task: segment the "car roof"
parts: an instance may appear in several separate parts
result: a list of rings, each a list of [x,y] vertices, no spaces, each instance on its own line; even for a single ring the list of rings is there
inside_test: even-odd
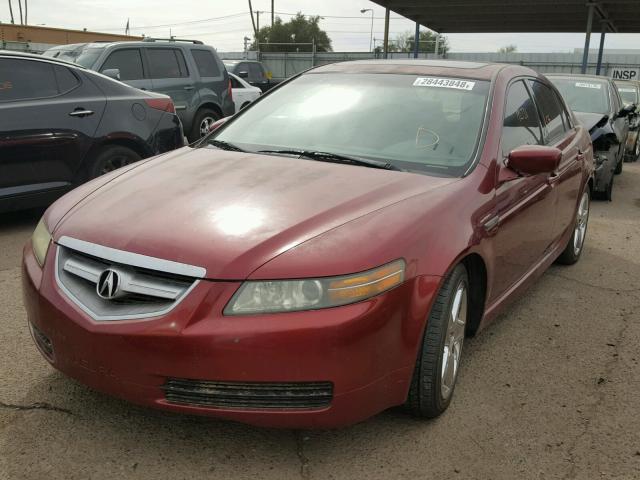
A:
[[[35,54],[20,52],[8,50],[0,50],[0,57],[6,57],[23,58],[61,64],[68,66],[74,67],[79,69],[86,70],[84,67],[75,63],[63,60],[57,58],[51,57]]]
[[[123,45],[130,47],[148,47],[153,46],[164,47],[168,46],[175,47],[185,47],[202,49],[204,48],[216,51],[212,46],[201,43],[196,43],[184,41],[154,41],[151,40],[147,41],[128,41],[106,42],[101,41],[88,43],[86,45],[87,48],[106,48]]]
[[[510,64],[472,62],[448,60],[415,60],[411,59],[399,60],[364,60],[335,63],[322,66],[313,69],[308,73],[372,73],[430,75],[469,78],[480,80],[491,80],[502,70],[510,67],[535,76],[539,75],[534,71],[528,68]]]

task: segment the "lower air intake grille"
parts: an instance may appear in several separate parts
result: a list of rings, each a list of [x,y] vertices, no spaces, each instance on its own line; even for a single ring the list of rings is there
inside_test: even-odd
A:
[[[236,409],[319,409],[330,405],[333,395],[333,384],[329,382],[307,382],[273,383],[252,382],[248,383],[232,382],[202,381],[185,379],[169,378],[163,386],[166,400],[170,403],[197,406]]]

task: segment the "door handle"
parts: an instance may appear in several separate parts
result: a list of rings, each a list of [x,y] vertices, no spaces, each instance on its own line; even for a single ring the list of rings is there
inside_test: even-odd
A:
[[[195,88],[192,86],[186,86],[182,88],[184,88],[184,90],[192,90]]]
[[[68,114],[70,116],[79,117],[83,117],[93,115],[94,113],[93,111],[80,108],[78,108]]]

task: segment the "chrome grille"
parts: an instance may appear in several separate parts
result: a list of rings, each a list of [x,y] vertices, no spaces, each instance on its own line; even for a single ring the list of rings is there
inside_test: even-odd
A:
[[[174,378],[169,378],[163,386],[166,400],[171,403],[196,406],[235,409],[318,409],[330,406],[333,396],[333,384],[329,382],[230,382],[208,381]]]
[[[180,272],[175,273],[147,268],[154,266],[153,258],[126,252],[119,256],[115,250],[64,237],[58,242],[56,260],[56,278],[59,286],[69,298],[94,319],[100,321],[114,321],[157,316],[166,313],[176,306],[180,301],[198,283],[198,278],[180,274],[184,271],[189,272],[188,266],[158,259],[157,266]],[[101,276],[111,271],[114,279],[106,288]],[[195,274],[205,275],[198,267],[192,267]],[[118,259],[130,260],[130,263],[119,262]],[[97,257],[102,252],[106,258]]]

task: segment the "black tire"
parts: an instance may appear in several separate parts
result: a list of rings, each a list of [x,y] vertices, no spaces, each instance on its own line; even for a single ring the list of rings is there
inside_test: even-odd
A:
[[[199,109],[194,117],[191,131],[188,136],[189,143],[192,143],[200,139],[208,133],[208,128],[205,132],[205,123],[210,126],[211,124],[220,119],[220,115],[215,111],[207,108]]]
[[[613,174],[612,176],[609,183],[604,191],[598,191],[594,192],[593,197],[595,199],[607,201],[611,202],[612,200],[612,195],[614,179],[614,178]]]
[[[565,248],[558,258],[557,263],[568,265],[575,264],[579,259],[584,249],[584,241],[586,237],[590,207],[590,192],[588,188],[584,191],[576,210],[576,215],[574,227],[572,234]],[[584,228],[579,248],[576,247],[576,237],[578,234],[578,223],[584,220]],[[582,205],[585,200],[585,194],[587,205],[586,218],[581,218],[581,211]]]
[[[614,174],[618,175],[622,173],[623,169],[623,162],[624,164],[623,157],[625,156],[621,155],[619,158],[614,171]]]
[[[409,412],[415,416],[426,418],[433,418],[438,416],[446,410],[452,399],[460,363],[463,341],[460,343],[458,360],[453,375],[453,380],[447,388],[447,394],[443,393],[442,370],[445,353],[445,343],[450,341],[452,332],[450,322],[451,314],[459,288],[463,285],[465,293],[460,302],[459,316],[464,319],[464,324],[457,323],[457,328],[462,328],[462,341],[464,337],[464,332],[469,316],[469,284],[467,271],[463,265],[459,263],[447,277],[438,293],[428,319],[421,346],[416,363],[410,388],[405,407]]]
[[[95,178],[140,160],[141,158],[136,152],[126,147],[118,145],[108,145],[100,149],[89,165],[88,176],[89,179]]]

